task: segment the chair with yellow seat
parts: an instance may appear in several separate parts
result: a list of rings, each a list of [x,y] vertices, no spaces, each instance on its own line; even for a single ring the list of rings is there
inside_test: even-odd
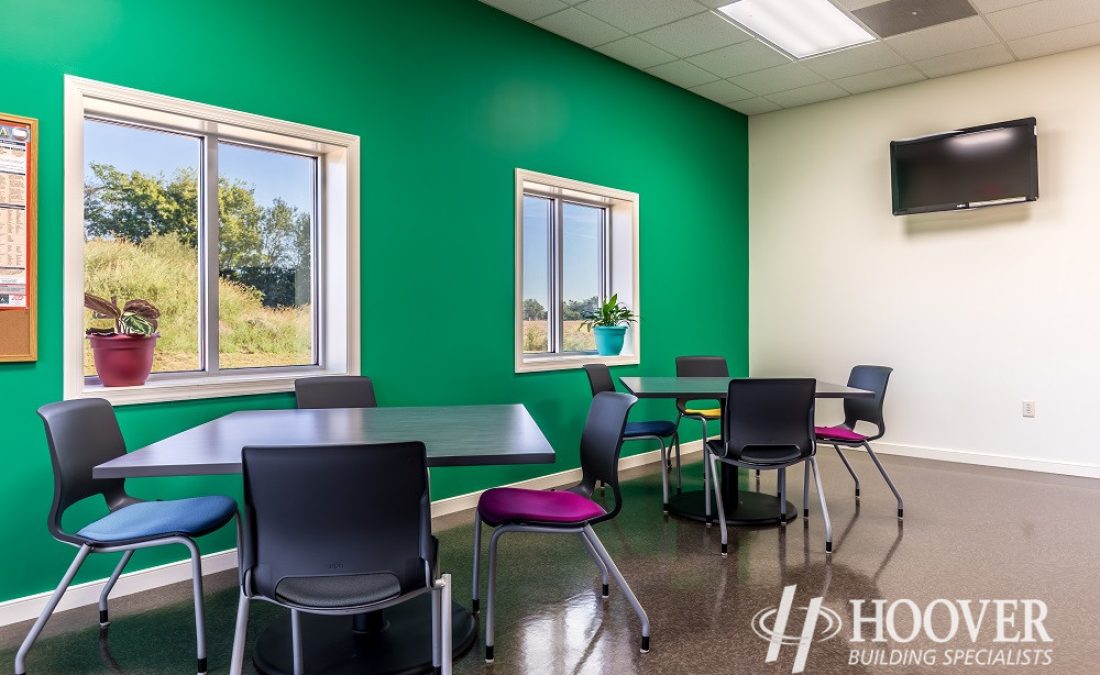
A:
[[[682,356],[676,358],[676,377],[729,377],[729,369],[725,357],[717,356]],[[722,411],[718,401],[706,401],[694,402],[698,405],[688,407],[693,402],[685,399],[678,399],[676,403],[678,414],[676,422],[677,430],[683,418],[698,420],[702,424],[704,452],[705,456],[706,442],[709,436],[708,422],[720,422]],[[704,483],[706,524],[711,525],[711,496],[710,461],[704,461]],[[715,403],[714,406],[702,407],[699,404]]]

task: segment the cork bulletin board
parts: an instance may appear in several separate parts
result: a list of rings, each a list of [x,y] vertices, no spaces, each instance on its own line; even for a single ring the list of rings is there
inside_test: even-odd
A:
[[[35,361],[37,357],[37,289],[36,250],[38,121],[34,119],[0,113],[0,362]]]

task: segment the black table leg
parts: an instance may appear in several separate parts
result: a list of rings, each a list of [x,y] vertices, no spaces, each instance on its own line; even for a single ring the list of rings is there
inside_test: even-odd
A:
[[[301,621],[304,664],[307,672],[328,675],[400,675],[432,672],[431,595],[426,594],[385,610],[354,616],[329,616],[302,614]],[[293,674],[289,610],[286,616],[265,629],[257,641],[253,661],[258,671],[267,675]],[[452,648],[456,658],[466,653],[477,640],[477,621],[465,607],[454,602],[452,609]]]
[[[722,487],[727,525],[748,526],[765,526],[778,525],[780,521],[780,502],[777,496],[751,491],[742,491],[739,486],[739,471],[728,464],[720,463],[720,480]],[[674,494],[670,497],[669,512],[678,516],[699,521],[706,521],[705,493],[702,489]],[[786,523],[797,518],[798,512],[789,500],[786,506]],[[712,495],[712,522],[718,522],[716,501]]]

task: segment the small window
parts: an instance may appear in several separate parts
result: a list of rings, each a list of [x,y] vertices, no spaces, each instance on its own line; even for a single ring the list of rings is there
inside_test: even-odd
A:
[[[67,77],[66,268],[66,397],[103,396],[120,403],[290,390],[294,378],[307,374],[345,374],[357,371],[358,331],[356,290],[357,268],[357,137]],[[105,387],[99,382],[84,330],[110,325],[82,308],[84,292],[123,302],[140,297],[161,309],[151,377],[140,387]]]
[[[638,363],[640,352],[639,332],[636,324],[628,329],[623,351],[617,356],[598,356],[594,334],[582,325],[586,315],[614,294],[638,315],[637,251],[638,198],[637,194],[517,169],[517,209],[516,228],[517,250],[517,324],[516,371],[520,372],[578,367],[585,362],[602,362],[612,364]]]

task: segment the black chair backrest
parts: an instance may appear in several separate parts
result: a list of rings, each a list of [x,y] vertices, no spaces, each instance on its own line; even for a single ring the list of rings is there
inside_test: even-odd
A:
[[[242,571],[249,572],[252,592],[274,598],[279,582],[288,577],[334,576],[382,573],[394,574],[404,593],[424,588],[429,584],[432,550],[430,502],[425,445],[419,441],[399,443],[285,447],[247,447],[243,449],[244,503],[244,532],[242,550]]]
[[[377,408],[377,403],[373,384],[369,377],[361,376],[319,376],[295,379],[295,391],[298,409],[360,408]]]
[[[64,531],[61,523],[63,514],[68,507],[89,497],[102,495],[109,509],[113,510],[135,501],[124,492],[124,479],[93,480],[93,470],[95,466],[125,454],[126,447],[112,407],[108,401],[94,398],[63,401],[49,404],[39,408],[38,413],[43,420],[54,473],[54,496],[48,519],[48,528],[53,536],[62,541],[79,544],[84,541]]]
[[[604,516],[591,522],[597,522],[614,517],[620,511],[622,499],[619,484],[618,469],[623,433],[629,412],[638,399],[632,395],[614,392],[601,392],[594,395],[580,440],[580,454],[582,478],[575,491],[588,496],[592,495],[598,482],[611,487],[614,498],[614,508]]]
[[[844,398],[845,427],[853,428],[857,422],[862,421],[875,425],[877,429],[876,434],[868,437],[868,441],[880,438],[885,432],[885,424],[883,415],[884,399],[887,387],[892,371],[891,367],[868,365],[857,365],[851,370],[847,386],[874,391],[876,396],[869,398]]]
[[[731,380],[723,416],[723,438],[726,457],[759,465],[785,465],[812,456],[815,451],[814,414],[816,380],[803,378],[791,379],[747,378]]]
[[[582,366],[587,374],[593,397],[602,392],[614,392],[616,391],[609,368],[606,364],[593,363],[591,364],[585,364]]]
[[[675,358],[676,377],[729,377],[729,368],[725,357],[719,356],[684,356]],[[688,399],[677,399],[677,406],[681,411],[688,405]]]

